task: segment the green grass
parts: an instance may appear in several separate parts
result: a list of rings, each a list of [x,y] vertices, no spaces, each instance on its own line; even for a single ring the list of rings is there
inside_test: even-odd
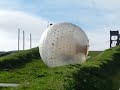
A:
[[[0,52],[0,57],[6,56],[11,54],[16,52],[10,51],[8,52]]]
[[[22,85],[16,89],[21,90],[25,89],[28,90],[62,90],[64,89],[65,81],[67,78],[72,77],[72,74],[71,73],[76,70],[79,66],[80,65],[72,65],[72,67],[68,66],[66,66],[55,68],[49,68],[42,62],[40,58],[38,59],[34,59],[30,62],[25,65],[24,67],[17,69],[13,69],[8,71],[8,70],[6,71],[4,70],[0,72],[0,82],[17,83],[21,83]],[[7,89],[9,90],[9,88]]]
[[[118,90],[120,87],[120,46],[104,51],[105,52],[99,51],[90,51],[89,54],[91,56],[84,64],[80,65],[79,64],[73,65],[69,65],[53,68],[48,68],[43,62],[39,56],[38,49],[39,48],[30,49],[32,50],[21,51],[11,55],[2,57],[0,59],[0,82],[11,83],[16,83],[21,84],[19,87],[15,88],[0,88],[2,90],[103,90]]]
[[[27,90],[46,90],[50,89],[55,90],[63,90],[65,85],[66,79],[72,76],[72,72],[80,66],[78,65],[64,66],[53,68],[48,68],[43,62],[39,56],[38,49],[39,48],[35,48],[31,50],[22,51],[18,52],[15,54],[8,56],[7,56],[0,58],[0,69],[1,67],[0,76],[0,82],[3,83],[16,83],[21,84],[21,86],[17,88],[17,89],[18,90],[26,89]],[[8,90],[13,89],[17,90],[16,89],[16,88],[0,88],[3,90]]]
[[[94,60],[96,56],[103,52],[104,51],[89,51],[89,55],[88,53],[89,59],[87,60]]]
[[[15,68],[20,68],[26,64],[26,63],[31,62],[31,60],[39,57],[39,53],[38,48],[34,48],[30,50],[21,51],[17,52],[14,54],[9,55],[1,57],[0,58],[0,70],[7,69],[15,69],[13,68],[17,69]]]
[[[77,72],[73,74],[73,78],[74,82],[71,82],[75,84],[73,87],[75,90],[89,90],[87,89],[92,90],[118,90],[120,87],[120,78],[119,74],[120,70],[120,46],[117,47],[113,48],[112,48],[105,51],[101,53],[97,56],[94,58],[90,58],[94,60],[89,60],[89,61],[84,63]],[[69,88],[69,85],[68,86]]]

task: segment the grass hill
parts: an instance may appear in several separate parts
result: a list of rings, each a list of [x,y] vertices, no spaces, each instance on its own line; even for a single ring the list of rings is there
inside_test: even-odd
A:
[[[120,87],[120,46],[113,48],[107,50],[103,52],[99,52],[95,51],[90,52],[89,55],[91,56],[85,63],[81,65],[77,64],[73,65],[69,65],[53,68],[48,68],[43,62],[39,56],[38,48],[34,48],[30,50],[28,50],[17,52],[14,54],[9,55],[1,57],[0,58],[0,83],[16,83],[20,84],[20,86],[16,88],[0,88],[2,90],[118,90]]]
[[[12,54],[16,53],[18,51],[10,51],[8,52],[0,52],[0,57],[6,56]]]

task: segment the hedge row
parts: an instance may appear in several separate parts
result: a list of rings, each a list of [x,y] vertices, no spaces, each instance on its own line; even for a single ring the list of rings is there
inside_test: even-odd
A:
[[[38,58],[39,56],[39,52],[38,47],[36,48],[31,49],[27,50],[24,50],[17,52],[14,54],[2,57],[0,57],[0,69],[9,69],[18,68],[16,67],[20,68],[19,67],[24,65],[25,63],[29,62],[34,58]]]
[[[69,90],[117,90],[120,88],[113,88],[113,83],[111,79],[111,76],[115,74],[115,73],[120,71],[120,46],[114,48],[110,49],[109,49],[103,52],[94,59],[96,60],[93,60],[86,62],[82,65],[81,65],[80,69],[73,74],[72,80],[67,81],[70,83],[65,87]]]

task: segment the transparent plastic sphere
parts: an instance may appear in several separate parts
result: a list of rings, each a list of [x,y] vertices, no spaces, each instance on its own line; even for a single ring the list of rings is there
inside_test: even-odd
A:
[[[54,67],[59,66],[71,64],[81,64],[85,62],[87,57],[88,52],[89,42],[88,38],[84,31],[79,27],[73,24],[69,23],[58,23],[60,24],[55,24],[46,29],[42,36],[41,37],[40,41],[39,48],[40,55],[45,64],[50,67]]]

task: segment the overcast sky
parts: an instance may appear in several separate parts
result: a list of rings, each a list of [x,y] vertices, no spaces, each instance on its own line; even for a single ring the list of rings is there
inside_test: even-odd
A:
[[[120,10],[119,12],[120,6],[120,0],[0,0],[0,51],[4,51],[17,50],[17,29],[20,28],[21,30],[21,38],[20,49],[22,49],[22,32],[24,29],[26,35],[25,40],[25,49],[29,48],[29,34],[32,33],[33,44],[31,45],[34,47],[38,45],[41,36],[44,31],[47,27],[48,23],[48,21],[52,23],[66,22],[70,22],[79,26],[85,31],[90,41],[90,50],[104,50],[108,48],[109,48],[109,33],[110,29],[113,30],[120,30]]]

